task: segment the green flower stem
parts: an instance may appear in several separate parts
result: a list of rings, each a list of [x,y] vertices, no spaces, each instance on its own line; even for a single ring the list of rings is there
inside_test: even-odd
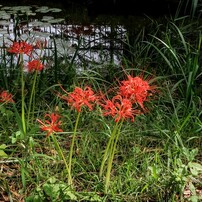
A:
[[[26,135],[26,127],[25,112],[25,95],[24,91],[25,83],[24,78],[23,63],[23,54],[20,54],[20,60],[21,76],[21,98],[22,96],[21,101],[21,114],[22,126],[24,138]]]
[[[28,114],[28,119],[27,123],[29,124],[30,115],[31,109],[32,108],[33,112],[32,110],[33,114],[34,114],[34,111],[35,99],[32,98],[35,96],[35,88],[37,79],[38,71],[39,70],[36,70],[34,75],[34,79],[31,92],[29,103]],[[43,49],[41,49],[39,57],[39,59],[41,58]],[[34,115],[32,117],[31,123],[32,122],[33,122]],[[38,66],[40,65],[39,63]]]
[[[34,103],[31,102],[33,102],[33,98],[35,93],[35,88],[37,77],[38,71],[35,71],[33,84],[32,87],[30,98],[29,102],[28,115],[28,119],[27,117],[28,121],[28,125],[29,124],[30,114],[32,106],[33,103],[33,112],[34,110]]]
[[[118,125],[114,126],[118,128],[118,132],[113,134],[114,136],[113,140],[111,144],[109,156],[107,166],[107,170],[105,182],[105,192],[106,194],[109,186],[110,178],[110,177],[112,166],[113,161],[115,152],[116,150],[117,143],[120,135],[121,129],[123,122],[123,118],[122,121],[121,120],[120,125]]]
[[[72,161],[73,151],[75,139],[78,125],[79,120],[81,112],[78,112],[78,113],[74,129],[73,134],[71,145],[70,149],[69,158],[69,167],[70,173],[71,175]]]
[[[51,134],[52,139],[57,150],[58,154],[61,160],[62,159],[64,161],[67,173],[68,173],[68,185],[71,186],[72,184],[72,179],[71,175],[70,168],[68,165],[63,153],[61,148],[54,134]]]
[[[102,176],[105,163],[109,155],[109,150],[115,136],[118,126],[118,122],[117,122],[112,132],[106,148],[104,154],[101,165],[99,174],[100,178]]]

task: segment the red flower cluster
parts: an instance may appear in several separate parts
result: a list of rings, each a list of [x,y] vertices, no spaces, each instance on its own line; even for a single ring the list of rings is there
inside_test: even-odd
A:
[[[131,104],[138,103],[143,110],[144,108],[144,104],[143,106],[144,101],[146,101],[148,97],[149,93],[149,91],[153,91],[155,87],[149,85],[148,81],[143,80],[140,76],[132,77],[129,75],[127,80],[122,81],[121,84],[122,84],[119,89],[120,90],[120,94],[124,97],[128,99],[133,103]]]
[[[84,90],[78,87],[76,87],[73,92],[69,93],[68,92],[68,96],[59,95],[59,97],[66,101],[67,101],[68,104],[74,108],[79,112],[81,111],[82,106],[87,106],[91,111],[93,108],[93,106],[97,98],[93,91],[90,87],[85,87]],[[66,90],[65,92],[67,93]]]
[[[45,42],[39,41],[37,41],[36,46],[33,46],[24,41],[19,41],[21,42],[13,42],[12,46],[6,50],[10,53],[19,54],[24,54],[30,56],[31,56],[34,48],[38,48],[43,49],[46,45],[46,40]],[[41,59],[35,59],[33,60],[28,62],[28,63],[27,67],[29,72],[37,71],[41,71],[43,68],[44,67],[40,60]]]
[[[110,100],[108,100],[102,96],[102,100],[99,101],[104,111],[103,114],[105,116],[112,116],[116,120],[114,121],[118,122],[122,119],[130,118],[133,122],[135,116],[142,113],[142,110],[137,109],[136,105],[134,110],[133,104],[138,103],[141,108],[141,109],[145,109],[143,104],[147,99],[149,95],[149,92],[153,91],[155,88],[154,86],[150,86],[148,82],[149,81],[144,80],[140,77],[139,76],[133,77],[129,75],[127,80],[124,80],[120,82],[119,90],[117,94]]]
[[[79,112],[81,111],[82,106],[87,106],[91,111],[95,102],[102,107],[104,116],[112,116],[117,123],[121,120],[129,118],[133,121],[135,116],[143,113],[142,108],[144,111],[144,103],[147,99],[150,94],[149,92],[153,92],[155,88],[154,86],[150,86],[148,81],[144,80],[139,76],[133,77],[129,75],[127,80],[124,80],[120,82],[119,90],[117,94],[110,100],[106,98],[103,94],[98,97],[94,93],[90,87],[87,87],[83,89],[76,87],[73,92],[67,93],[63,88],[63,91],[69,96],[60,95],[59,93],[59,97],[67,102],[71,106]],[[142,109],[138,109],[138,105],[134,106],[132,105],[138,103],[141,108]]]
[[[21,42],[14,42],[11,47],[7,50],[9,53],[20,54],[25,54],[30,56],[32,52],[33,48],[32,45],[29,44],[24,41],[19,41]]]
[[[12,94],[7,92],[8,91],[2,91],[0,94],[0,102],[3,103],[14,103],[14,100],[12,99],[13,95]]]
[[[60,117],[58,114],[53,113],[51,114],[47,114],[43,117],[45,118],[47,117],[51,120],[45,120],[45,123],[44,123],[39,119],[36,120],[41,124],[41,130],[46,131],[47,131],[47,133],[46,137],[50,136],[52,133],[57,132],[63,132],[63,130],[58,127],[62,124],[60,123],[62,122],[58,121]]]
[[[112,100],[104,100],[105,103],[100,103],[104,110],[103,115],[106,116],[113,116],[111,117],[115,118],[115,122],[119,122],[122,119],[126,119],[128,118],[132,120],[133,123],[134,121],[134,116],[139,114],[142,112],[139,110],[134,110],[132,104],[130,100],[126,98],[124,98],[120,95],[117,95],[113,97]]]
[[[28,70],[29,72],[38,71],[42,71],[43,67],[43,65],[40,60],[33,60],[29,62],[28,63]]]

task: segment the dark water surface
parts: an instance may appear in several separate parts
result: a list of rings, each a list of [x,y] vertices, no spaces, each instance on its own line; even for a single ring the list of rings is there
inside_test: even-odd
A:
[[[9,43],[16,39],[16,35],[20,37],[20,40],[29,38],[30,42],[34,44],[34,39],[44,39],[48,41],[48,51],[46,55],[51,58],[51,56],[57,48],[59,58],[60,57],[62,61],[64,57],[70,61],[74,58],[74,60],[78,65],[87,67],[97,65],[105,65],[109,63],[116,65],[120,64],[122,56],[126,53],[124,52],[127,36],[128,38],[127,44],[128,43],[133,40],[141,29],[151,23],[151,19],[159,20],[163,20],[165,16],[171,14],[176,6],[176,1],[171,4],[170,2],[161,0],[147,1],[141,1],[101,0],[103,1],[87,0],[81,1],[77,0],[73,1],[69,0],[60,0],[56,2],[52,1],[27,0],[15,1],[11,0],[7,2],[0,0],[2,5],[1,10],[12,13],[7,6],[16,7],[18,11],[9,19],[1,13],[0,17],[2,18],[0,22],[1,31],[0,32],[0,44],[3,48],[3,41]],[[26,6],[30,6],[30,12],[24,12],[23,10]],[[55,12],[52,8],[61,9],[59,12]],[[21,13],[29,13],[23,17]],[[157,9],[157,5],[161,7],[161,9]],[[23,6],[22,9],[18,6]]]
[[[51,0],[47,1],[37,0],[10,0],[5,4],[10,5],[34,5],[32,4],[51,6],[63,8],[67,10],[74,9],[74,10],[78,9],[82,9],[87,10],[87,11],[90,16],[94,15],[94,16],[102,14],[115,15],[133,15],[135,16],[144,14],[152,16],[152,15],[157,16],[173,13],[174,13],[180,1],[178,0],[59,0],[55,1]],[[5,3],[5,1],[1,0],[0,1],[1,4]]]
[[[118,65],[123,54],[123,46],[126,36],[126,29],[121,23],[105,23],[101,22],[97,23],[81,22],[77,20],[71,20],[66,16],[64,14],[64,10],[56,7],[56,8],[45,6],[34,5],[30,6],[26,5],[22,6],[18,5],[11,6],[2,5],[0,8],[0,44],[1,50],[10,46],[15,41],[20,41],[24,40],[31,44],[36,44],[37,40],[46,41],[46,49],[43,53],[42,56],[49,60],[49,64],[53,63],[55,62],[50,60],[55,57],[57,51],[57,59],[62,64],[67,62],[71,63],[72,61],[78,66],[77,70],[79,71],[83,68],[89,68],[95,66],[111,64]]]

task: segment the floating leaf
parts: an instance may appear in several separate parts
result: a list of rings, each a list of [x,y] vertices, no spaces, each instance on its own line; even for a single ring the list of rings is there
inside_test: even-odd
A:
[[[40,21],[36,21],[32,22],[28,25],[35,27],[39,27],[43,26],[44,22]]]
[[[44,25],[40,26],[45,28],[46,27],[50,27],[51,25],[51,24],[47,22],[43,22],[43,24]]]
[[[63,9],[56,8],[53,8],[49,9],[50,11],[55,12],[61,12],[62,10]]]
[[[12,6],[10,10],[14,11],[18,11],[23,12],[31,11],[30,8],[31,10],[31,6],[14,6],[13,8]]]
[[[35,16],[37,14],[32,12],[27,12],[26,15],[31,16]]]
[[[3,10],[9,10],[13,7],[6,6],[1,8]]]
[[[10,22],[5,20],[0,20],[0,25],[2,25],[6,26],[10,25]]]
[[[42,21],[49,21],[54,19],[54,17],[52,16],[43,16]]]
[[[65,20],[64,18],[58,18],[56,19],[50,20],[49,23],[54,24],[59,23]]]
[[[0,19],[2,19],[6,20],[10,19],[10,14],[8,14],[8,13],[4,11],[0,11]]]
[[[46,13],[50,11],[49,8],[50,7],[44,6],[41,7],[35,10],[35,12]]]

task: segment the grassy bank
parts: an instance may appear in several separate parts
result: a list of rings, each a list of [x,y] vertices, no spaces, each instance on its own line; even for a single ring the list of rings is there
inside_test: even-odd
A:
[[[34,45],[26,41],[20,42],[16,41],[1,51],[0,78],[0,174],[0,201],[25,201],[29,202],[58,201],[144,201],[200,201],[202,196],[202,150],[202,122],[201,103],[202,45],[201,20],[193,5],[189,15],[172,17],[165,18],[163,22],[151,21],[150,25],[141,29],[135,39],[128,35],[127,48],[127,55],[123,55],[121,64],[117,67],[109,63],[110,70],[103,75],[99,64],[95,64],[94,68],[90,70],[84,70],[78,74],[73,60],[60,63],[57,54],[57,48],[54,49],[54,62],[51,68],[42,53],[46,46],[45,41],[39,41]],[[24,59],[25,54],[28,60]]]

